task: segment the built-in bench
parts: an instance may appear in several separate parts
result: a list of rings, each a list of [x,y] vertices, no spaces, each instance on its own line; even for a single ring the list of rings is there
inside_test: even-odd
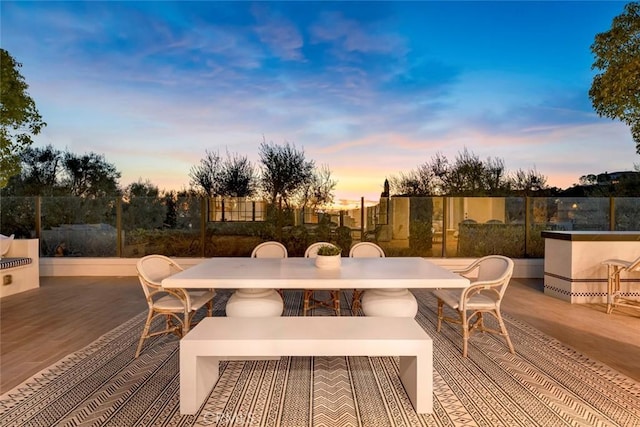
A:
[[[8,251],[0,261],[0,273],[1,277],[0,288],[0,297],[4,297],[40,287],[39,286],[39,239],[14,239],[11,244]]]
[[[431,413],[433,406],[433,375],[432,340],[413,318],[355,317],[340,316],[262,318],[222,317],[206,317],[180,341],[180,410],[182,414],[195,414],[209,396],[219,377],[219,362],[223,360],[254,359],[258,357],[271,358],[281,356],[399,356],[399,372],[401,381],[417,413]]]

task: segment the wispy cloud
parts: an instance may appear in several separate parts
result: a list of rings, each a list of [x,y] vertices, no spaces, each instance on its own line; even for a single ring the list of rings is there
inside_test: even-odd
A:
[[[279,58],[288,61],[298,61],[305,60],[302,53],[303,41],[302,36],[293,22],[280,14],[273,11],[264,5],[259,4],[252,6],[252,11],[256,21],[256,25],[254,28],[260,40]]]
[[[595,116],[587,95],[590,79],[589,41],[597,31],[604,31],[621,8],[610,2],[518,4],[517,26],[513,18],[515,5],[508,2],[279,2],[2,2],[2,45],[24,65],[22,70],[34,99],[49,125],[37,141],[82,152],[88,150],[103,153],[123,171],[122,185],[142,177],[165,187],[187,185],[189,167],[198,162],[206,150],[227,148],[255,160],[262,137],[277,143],[289,141],[302,147],[319,164],[328,164],[339,181],[338,197],[378,196],[385,177],[418,166],[439,151],[452,160],[465,147],[484,157],[503,157],[509,169],[536,167],[555,186],[571,185],[581,174],[632,168],[634,144],[625,125]]]

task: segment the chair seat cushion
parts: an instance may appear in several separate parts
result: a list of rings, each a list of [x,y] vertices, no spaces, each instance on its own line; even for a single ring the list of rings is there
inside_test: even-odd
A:
[[[176,297],[172,295],[167,295],[155,301],[154,305],[157,309],[164,310],[169,310],[177,312],[182,312],[184,309],[182,302]],[[191,299],[191,309],[196,310],[204,305],[215,296],[215,292],[211,291],[188,291]]]
[[[161,310],[168,310],[178,312],[184,311],[184,307],[181,301],[176,297],[172,295],[166,295],[159,299],[154,302],[154,308]]]
[[[460,305],[461,290],[457,289],[441,289],[432,291],[433,295],[442,300],[447,305],[454,309],[458,310]],[[466,308],[470,310],[481,309],[492,309],[497,305],[495,300],[483,294],[476,294],[467,301]]]
[[[196,310],[203,306],[215,296],[215,291],[188,291],[191,299],[192,310]]]

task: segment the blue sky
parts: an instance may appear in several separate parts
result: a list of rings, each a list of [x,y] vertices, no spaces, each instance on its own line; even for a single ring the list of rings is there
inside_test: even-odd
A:
[[[39,147],[48,144],[77,153],[100,152],[122,172],[121,186],[147,179],[164,190],[188,188],[190,168],[203,158],[206,150],[244,154],[257,164],[258,148],[264,137],[269,142],[294,144],[319,165],[328,165],[337,181],[336,199],[378,199],[385,178],[413,169],[442,152],[451,162],[465,147],[482,158],[501,157],[509,171],[533,168],[548,177],[548,184],[564,188],[576,183],[582,174],[632,169],[639,160],[627,125],[596,116],[587,94],[593,77],[591,47],[595,34],[608,30],[614,17],[622,13],[625,2],[606,1],[336,2],[151,2],[32,2],[0,2],[1,44],[22,65],[21,72],[30,86],[29,92],[48,125],[35,141]]]

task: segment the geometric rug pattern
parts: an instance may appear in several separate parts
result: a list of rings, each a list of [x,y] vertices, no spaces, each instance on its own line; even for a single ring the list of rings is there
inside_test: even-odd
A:
[[[221,363],[219,381],[197,415],[181,416],[179,412],[179,340],[174,336],[160,336],[147,340],[139,359],[133,358],[146,314],[141,314],[103,336],[85,348],[70,355],[0,397],[0,426],[118,426],[292,426],[362,427],[405,426],[640,426],[640,384],[604,365],[579,353],[524,323],[505,315],[505,321],[516,351],[512,356],[501,337],[490,334],[474,334],[469,342],[469,358],[461,358],[461,334],[456,325],[444,324],[441,333],[436,332],[435,300],[428,290],[412,290],[419,303],[418,322],[433,339],[434,359],[434,412],[430,415],[416,414],[398,376],[398,357],[284,357],[279,360],[257,361],[230,361]],[[302,292],[286,291],[284,315],[295,316],[301,312]],[[221,289],[216,298],[213,316],[222,316],[229,293]],[[349,293],[344,291],[343,307],[348,307]],[[312,315],[331,315],[319,308]]]

